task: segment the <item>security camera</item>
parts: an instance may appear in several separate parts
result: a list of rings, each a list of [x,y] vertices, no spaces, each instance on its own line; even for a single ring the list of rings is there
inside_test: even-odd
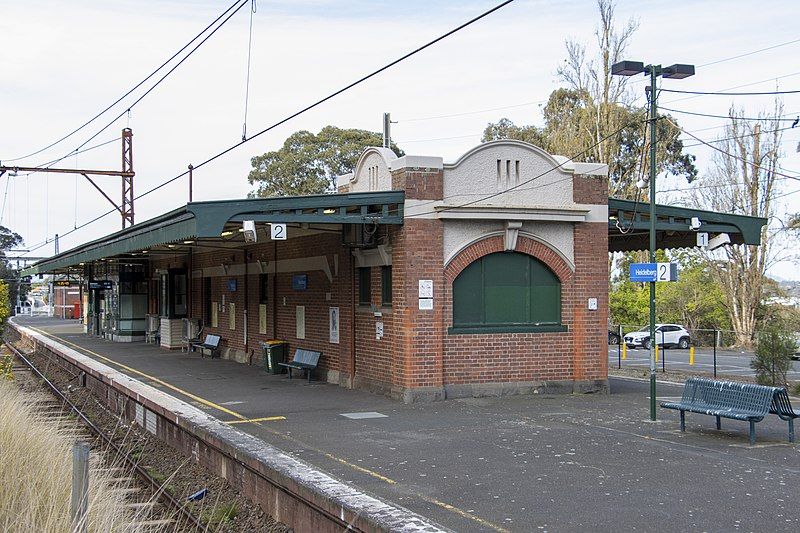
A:
[[[731,243],[730,236],[726,233],[722,233],[710,239],[709,238],[708,246],[709,250],[714,250],[723,246]]]
[[[255,222],[251,220],[244,220],[243,223],[243,230],[244,240],[247,242],[257,242],[257,234],[255,224]]]
[[[690,223],[689,228],[694,231],[695,231],[699,230],[702,224],[702,223],[698,217],[692,217],[690,221]]]

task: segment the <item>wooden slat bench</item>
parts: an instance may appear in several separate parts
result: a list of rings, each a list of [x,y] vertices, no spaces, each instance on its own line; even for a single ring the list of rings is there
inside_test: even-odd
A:
[[[293,361],[286,363],[279,363],[279,365],[287,368],[289,380],[292,378],[292,370],[294,369],[303,370],[306,374],[309,382],[311,382],[313,372],[316,368],[318,364],[321,352],[298,348],[295,352]]]
[[[220,335],[207,334],[203,342],[202,343],[196,342],[191,343],[190,347],[191,351],[195,351],[200,348],[201,357],[205,355],[205,350],[208,350],[212,358],[220,357],[221,345],[222,341]]]
[[[761,421],[770,411],[777,388],[753,384],[727,381],[720,381],[703,378],[688,378],[685,383],[681,402],[662,402],[660,407],[680,410],[680,431],[685,431],[685,411],[715,416],[716,420],[716,428],[721,429],[721,417],[750,422],[749,439],[751,445],[755,444],[755,423]]]

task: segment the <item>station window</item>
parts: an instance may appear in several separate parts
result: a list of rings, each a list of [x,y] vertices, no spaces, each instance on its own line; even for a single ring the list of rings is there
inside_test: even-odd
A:
[[[561,284],[553,272],[539,260],[524,254],[513,252],[499,252],[482,257],[465,268],[453,282],[453,326],[450,333],[524,332],[531,331],[566,331],[561,325]]]
[[[358,291],[359,305],[371,305],[371,267],[360,267],[358,270],[358,281],[359,287]]]
[[[182,318],[187,316],[188,306],[188,290],[187,273],[186,269],[169,269],[167,273],[163,273],[160,277],[160,289],[161,295],[160,302],[160,312],[161,316],[171,318]]]
[[[268,281],[268,274],[259,274],[259,303],[264,304],[268,303],[269,288]]]
[[[205,323],[210,325],[212,320],[212,279],[209,277],[205,277],[203,280],[203,296],[205,304]]]
[[[381,286],[382,306],[392,306],[392,265],[381,267]]]

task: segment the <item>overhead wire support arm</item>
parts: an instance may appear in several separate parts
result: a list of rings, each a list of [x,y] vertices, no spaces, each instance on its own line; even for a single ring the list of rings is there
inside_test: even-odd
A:
[[[121,215],[123,229],[134,224],[134,200],[133,181],[135,174],[133,167],[133,156],[132,129],[124,128],[122,132],[122,170],[83,169],[67,168],[43,167],[0,166],[0,176],[10,170],[12,176],[20,172],[68,174],[78,174],[83,176],[108,200]],[[122,183],[122,198],[119,206],[97,183],[88,176],[120,176]]]

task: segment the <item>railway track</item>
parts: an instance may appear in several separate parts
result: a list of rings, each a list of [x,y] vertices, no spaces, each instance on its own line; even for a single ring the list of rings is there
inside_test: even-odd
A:
[[[110,472],[121,496],[126,498],[128,506],[133,512],[135,522],[131,525],[142,532],[151,529],[163,531],[203,531],[207,528],[200,519],[182,502],[173,497],[166,488],[145,469],[141,467],[138,460],[115,442],[113,438],[91,420],[83,410],[76,405],[23,353],[7,340],[3,339],[5,345],[22,365],[13,365],[12,372],[18,376],[29,372],[32,379],[39,381],[55,398],[51,400],[35,401],[35,406],[42,419],[65,427],[70,426],[75,428],[72,436],[76,442],[80,440],[88,442],[93,450],[100,449],[105,458],[101,459],[96,452],[92,457],[92,461],[102,461],[105,466],[95,465]],[[72,413],[82,424],[77,426],[69,417]],[[144,486],[136,487],[132,485],[137,479]],[[132,472],[136,475],[136,479],[129,477]]]

